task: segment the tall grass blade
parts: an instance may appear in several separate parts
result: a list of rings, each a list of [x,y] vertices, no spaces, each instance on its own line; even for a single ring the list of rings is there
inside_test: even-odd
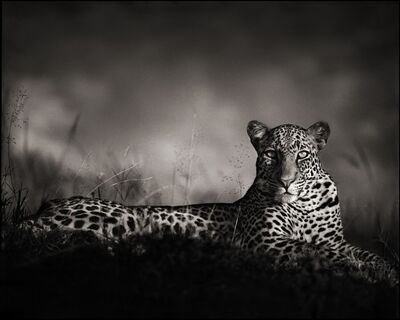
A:
[[[355,150],[357,151],[358,156],[361,161],[361,163],[367,174],[368,178],[371,181],[369,182],[374,182],[375,180],[371,169],[371,165],[366,152],[363,146],[360,142],[356,141],[354,141]]]

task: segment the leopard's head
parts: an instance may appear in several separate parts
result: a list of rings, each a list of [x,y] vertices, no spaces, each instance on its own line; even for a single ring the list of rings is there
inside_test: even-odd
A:
[[[296,201],[306,184],[316,179],[323,172],[319,158],[317,153],[326,145],[330,132],[329,125],[325,122],[320,121],[305,129],[296,125],[286,124],[270,129],[263,123],[254,120],[249,122],[247,129],[250,139],[258,154],[256,166],[257,170],[255,182],[258,188],[262,193],[271,197],[277,202],[286,203],[291,203]]]

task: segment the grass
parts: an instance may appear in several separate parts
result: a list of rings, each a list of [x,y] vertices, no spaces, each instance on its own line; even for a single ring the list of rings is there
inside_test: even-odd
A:
[[[142,176],[137,161],[126,167],[118,160],[128,155],[129,149],[122,155],[109,154],[111,164],[97,175],[85,171],[90,160],[90,155],[85,156],[80,170],[71,174],[61,160],[69,148],[73,148],[80,119],[77,115],[66,136],[65,149],[58,159],[46,158],[24,146],[24,157],[16,157],[13,148],[15,142],[12,138],[14,130],[23,129],[25,123],[20,118],[27,96],[22,90],[15,101],[9,103],[8,123],[3,125],[2,172],[2,238],[0,259],[2,296],[0,306],[2,314],[25,317],[127,316],[254,317],[399,317],[398,287],[393,288],[378,274],[371,277],[380,280],[373,284],[366,281],[364,272],[328,266],[316,256],[276,269],[269,256],[259,256],[233,248],[228,245],[197,241],[168,235],[161,239],[149,236],[131,238],[116,244],[104,244],[87,234],[71,234],[55,231],[37,238],[28,230],[22,230],[16,227],[20,220],[35,212],[39,204],[46,199],[79,194],[104,198],[130,204],[150,204],[158,201],[162,192],[171,192],[172,198],[180,191],[183,199],[188,199],[193,178],[196,125],[194,116],[189,152],[187,156],[181,155],[174,169],[171,185],[158,186],[155,179]],[[352,242],[366,248],[372,247],[398,264],[398,230],[396,226],[398,206],[394,205],[392,213],[385,216],[386,220],[377,219],[379,207],[371,203],[366,216],[368,221],[353,223],[345,221],[347,235],[353,236]],[[356,232],[354,226],[368,223],[374,226],[375,239]],[[358,147],[360,158],[370,168],[366,153]],[[352,212],[359,212],[361,207],[347,207]],[[243,192],[240,177],[237,178],[239,192]],[[177,174],[186,177],[178,184]]]

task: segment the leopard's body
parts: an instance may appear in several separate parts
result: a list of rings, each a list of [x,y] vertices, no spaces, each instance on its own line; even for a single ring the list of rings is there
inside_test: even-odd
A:
[[[282,125],[270,130],[263,124],[257,121],[250,121],[247,130],[251,141],[257,152],[256,178],[244,197],[231,204],[219,203],[169,207],[157,206],[128,207],[109,201],[78,197],[49,201],[40,211],[34,223],[37,227],[49,229],[60,228],[70,230],[90,230],[99,235],[112,238],[134,234],[161,232],[176,233],[199,238],[209,237],[216,240],[229,241],[242,248],[276,256],[279,261],[302,255],[306,246],[312,245],[319,254],[335,262],[351,258],[355,261],[373,264],[386,269],[392,267],[380,256],[349,244],[344,240],[339,201],[336,186],[330,175],[323,170],[317,153],[325,146],[330,133],[329,126],[321,121],[306,129],[293,125]]]
[[[195,238],[210,238],[224,241],[228,235],[233,233],[233,221],[238,208],[233,204],[221,203],[175,206],[124,206],[116,202],[107,200],[87,198],[78,196],[67,199],[57,199],[45,203],[38,212],[38,217],[34,224],[41,229],[49,231],[55,229],[92,231],[99,237],[104,239],[125,238],[130,235],[158,234],[173,233]]]

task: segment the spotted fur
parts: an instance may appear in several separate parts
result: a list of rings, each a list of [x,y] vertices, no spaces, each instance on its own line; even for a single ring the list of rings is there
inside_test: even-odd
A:
[[[283,261],[303,254],[306,246],[311,245],[316,249],[320,256],[326,257],[334,262],[352,261],[357,264],[366,263],[383,270],[395,271],[392,266],[379,256],[373,253],[351,245],[345,241],[340,213],[340,205],[336,186],[330,175],[322,168],[318,155],[319,151],[326,145],[330,132],[328,124],[324,122],[318,122],[307,129],[294,125],[281,125],[271,130],[265,125],[257,121],[251,121],[248,125],[248,133],[257,153],[256,178],[244,197],[236,202],[240,212],[237,228],[234,237],[234,242],[240,247],[258,252],[271,254]]]
[[[31,222],[40,230],[50,231],[56,229],[90,231],[103,239],[125,238],[130,235],[140,235],[153,233],[162,235],[166,233],[179,234],[194,238],[209,238],[224,241],[228,235],[232,235],[233,231],[232,223],[237,210],[236,205],[220,203],[179,206],[125,206],[112,201],[87,198],[78,196],[67,199],[58,199],[47,202],[39,209],[36,220]]]

